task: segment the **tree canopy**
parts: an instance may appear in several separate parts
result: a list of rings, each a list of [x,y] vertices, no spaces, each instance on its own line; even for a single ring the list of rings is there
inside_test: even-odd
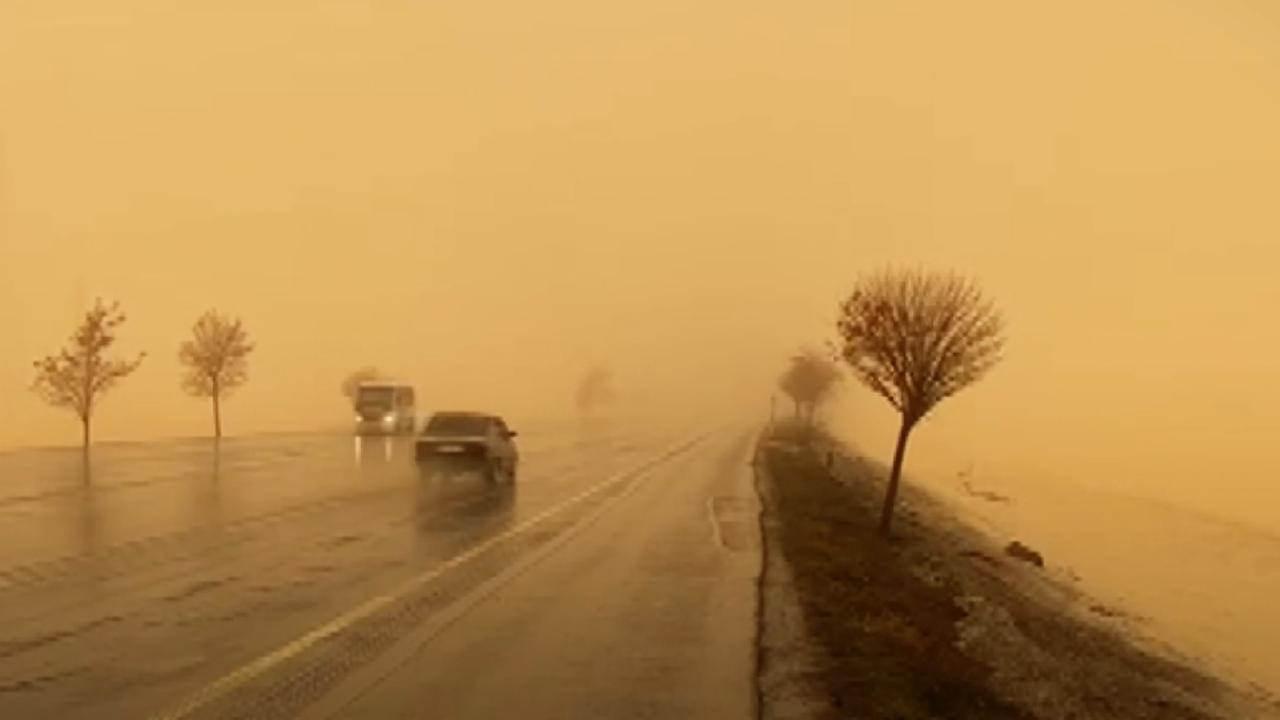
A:
[[[146,353],[140,353],[133,359],[110,358],[106,354],[115,343],[117,330],[127,319],[118,302],[107,304],[98,298],[71,338],[69,344],[56,354],[43,357],[33,362],[36,375],[31,389],[52,406],[73,410],[82,423],[84,445],[88,447],[90,421],[96,404],[101,397],[139,367]]]
[[[900,413],[901,423],[881,517],[880,532],[888,536],[907,442],[913,427],[942,401],[982,378],[999,361],[1004,342],[1003,318],[992,302],[986,299],[974,282],[954,274],[887,270],[860,280],[840,308],[837,330],[841,339],[840,353],[856,378],[891,404]]]

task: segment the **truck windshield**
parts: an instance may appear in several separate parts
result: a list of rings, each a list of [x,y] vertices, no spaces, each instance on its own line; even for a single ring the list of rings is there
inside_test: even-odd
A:
[[[393,389],[389,387],[361,387],[358,392],[357,401],[357,406],[368,406],[389,407],[392,405],[393,393]]]

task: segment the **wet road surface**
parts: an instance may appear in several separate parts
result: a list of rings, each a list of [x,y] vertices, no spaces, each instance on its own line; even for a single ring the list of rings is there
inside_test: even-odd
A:
[[[514,485],[491,486],[474,476],[426,477],[413,464],[408,441],[324,436],[281,436],[226,440],[217,451],[205,440],[99,447],[87,482],[75,452],[45,450],[0,454],[0,717],[43,718],[421,717],[426,706],[435,717],[489,717],[505,708],[533,717],[568,717],[592,707],[617,709],[622,716],[746,717],[750,712],[755,556],[752,496],[746,476],[747,432],[637,429],[523,429],[521,477]]]

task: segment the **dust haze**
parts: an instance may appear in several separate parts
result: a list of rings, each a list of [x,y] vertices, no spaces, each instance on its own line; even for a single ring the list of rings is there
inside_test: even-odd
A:
[[[94,427],[102,440],[205,434],[209,408],[180,392],[177,346],[197,317],[211,306],[242,317],[258,344],[247,385],[224,406],[229,434],[339,427],[351,419],[337,388],[346,373],[371,363],[415,384],[424,407],[481,406],[516,416],[572,415],[575,383],[593,366],[611,367],[620,406],[709,418],[765,418],[774,381],[792,351],[831,338],[836,304],[858,274],[892,263],[953,269],[977,278],[1009,319],[1007,359],[982,385],[946,404],[918,430],[908,470],[946,475],[971,466],[991,477],[1058,478],[1172,501],[1263,525],[1278,521],[1272,433],[1279,420],[1276,217],[1271,194],[1280,173],[1279,9],[1262,2],[1075,2],[1051,9],[1019,2],[817,3],[492,3],[231,2],[181,12],[155,0],[18,2],[0,5],[0,446],[75,443],[76,423],[28,393],[31,360],[58,348],[95,295],[120,301],[128,315],[120,348],[150,353],[143,367],[104,402]],[[847,381],[832,416],[887,452],[894,423],[886,407]]]

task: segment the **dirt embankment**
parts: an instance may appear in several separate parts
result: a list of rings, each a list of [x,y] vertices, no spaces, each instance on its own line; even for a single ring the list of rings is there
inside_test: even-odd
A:
[[[1245,696],[1186,660],[1133,639],[1124,619],[1095,604],[1069,583],[1026,561],[1008,555],[992,540],[962,522],[920,489],[907,485],[901,493],[892,541],[880,540],[874,531],[883,494],[883,468],[856,457],[826,436],[804,440],[796,428],[779,428],[764,437],[757,459],[766,552],[763,594],[761,669],[762,712],[765,718],[857,718],[869,720],[1231,720],[1280,716],[1274,702]]]

